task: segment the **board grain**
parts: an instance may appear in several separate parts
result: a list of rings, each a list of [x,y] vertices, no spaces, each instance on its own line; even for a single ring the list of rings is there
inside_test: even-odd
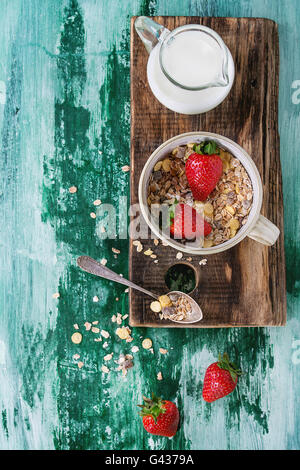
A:
[[[131,205],[138,203],[138,183],[143,166],[150,155],[161,143],[178,134],[200,130],[221,134],[237,142],[251,155],[257,166],[262,179],[264,194],[262,213],[280,228],[281,234],[274,247],[266,247],[248,238],[233,248],[222,253],[207,256],[207,265],[200,267],[199,260],[203,257],[193,256],[191,264],[198,273],[199,283],[191,295],[200,303],[204,314],[203,320],[190,327],[280,326],[286,324],[286,298],[282,187],[278,127],[278,91],[279,57],[277,24],[271,20],[255,18],[165,17],[152,18],[171,30],[183,24],[194,23],[203,24],[215,30],[220,34],[231,51],[236,68],[235,82],[227,99],[215,109],[205,114],[188,116],[172,112],[160,104],[153,95],[147,82],[146,69],[148,55],[134,28],[134,16],[131,22]],[[149,247],[158,255],[159,263],[154,265],[153,259],[137,252],[131,241],[129,270],[131,280],[156,293],[168,292],[164,277],[168,268],[177,262],[175,249],[160,245],[155,247],[151,238],[142,241],[145,249]],[[138,292],[130,290],[130,322],[131,326],[178,327],[182,326],[168,321],[161,321],[149,309],[150,300]]]

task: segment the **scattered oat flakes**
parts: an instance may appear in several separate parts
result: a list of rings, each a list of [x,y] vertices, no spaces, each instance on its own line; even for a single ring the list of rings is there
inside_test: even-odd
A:
[[[79,328],[78,324],[77,323],[73,325],[74,329],[78,330]]]
[[[99,338],[95,338],[94,341],[97,342],[101,342],[102,340],[102,339],[100,336]]]
[[[152,254],[149,256],[153,259],[156,259],[157,257],[157,255],[156,254]]]
[[[159,348],[159,352],[162,354],[167,354],[168,352],[168,350],[163,348]]]
[[[97,327],[92,327],[91,330],[93,333],[99,333],[100,331],[101,330]]]
[[[90,215],[91,218],[95,219],[96,218],[96,214],[93,212],[91,212]]]
[[[154,263],[157,264],[158,262],[157,258],[155,261],[154,259]]]
[[[114,299],[117,301],[119,301],[119,298],[117,297]]]
[[[131,171],[130,170],[130,166],[129,165],[125,165],[122,167],[122,171],[125,172]]]
[[[111,321],[115,323],[117,320],[117,318],[115,314],[111,317]]]
[[[99,324],[99,323],[98,319],[97,321],[93,321],[92,324],[95,325]]]
[[[133,367],[133,356],[130,354],[125,354],[127,355],[121,354],[120,353],[119,359],[114,361],[118,366],[117,371],[122,371],[122,375],[125,376],[127,373],[127,369]]]
[[[108,346],[108,342],[104,342],[103,345],[103,347],[105,350]]]
[[[158,246],[159,242],[159,240],[158,239],[154,239],[154,245],[157,246]]]
[[[163,246],[168,246],[168,243],[167,242],[163,240],[162,243]]]
[[[112,252],[116,254],[120,254],[120,250],[113,247],[112,248]]]
[[[75,332],[71,337],[72,342],[75,344],[80,344],[82,340],[82,334],[79,332]]]
[[[55,293],[51,296],[55,299],[58,299],[60,296],[61,295],[57,292],[58,293]]]
[[[182,260],[183,254],[182,252],[178,252],[176,255],[176,259],[180,260],[181,258]]]
[[[96,199],[93,203],[96,207],[97,206],[101,205],[101,201],[102,202],[100,199]]]
[[[84,363],[80,361],[77,363],[79,369],[81,369],[84,365]]]
[[[101,226],[100,231],[101,233],[105,233],[106,231],[105,227],[103,226]]]
[[[149,350],[153,355],[154,353],[154,352],[153,348],[150,348]]]
[[[98,150],[99,155],[102,155],[103,152],[100,150]]]
[[[161,381],[163,378],[162,373],[160,372],[158,372],[157,376],[157,380]]]
[[[111,353],[104,356],[104,361],[108,361],[112,359],[113,355],[113,353]]]
[[[108,367],[104,365],[102,365],[101,370],[103,373],[109,373],[110,371]]]
[[[129,291],[129,288],[127,288],[123,291],[126,293],[130,292]]]
[[[206,265],[207,263],[207,259],[203,259],[199,261],[199,262],[200,267],[202,265]]]
[[[131,349],[132,352],[135,353],[139,351],[139,350],[138,346],[133,346]]]
[[[93,302],[98,302],[99,300],[98,296],[94,296],[93,298]]]
[[[151,348],[152,347],[152,343],[151,339],[147,338],[145,338],[142,343],[142,347],[147,350]]]
[[[73,357],[75,360],[79,359],[80,357],[80,355],[78,354],[74,354]]]
[[[85,321],[84,326],[87,332],[88,331],[91,329],[92,325],[90,322],[86,322]]]
[[[126,314],[122,316],[123,321],[124,320],[128,318],[128,314]]]
[[[144,252],[145,255],[148,256],[152,255],[153,253],[153,252],[150,248],[145,251]]]
[[[76,186],[72,186],[69,188],[69,192],[72,194],[76,193],[77,191],[77,187]]]
[[[100,262],[101,265],[105,266],[107,263],[107,259],[103,258],[102,258]]]
[[[192,261],[192,257],[188,257],[186,260],[190,262]]]
[[[106,339],[110,337],[110,335],[107,331],[103,330],[101,330],[101,334],[105,339],[106,337]]]
[[[129,343],[133,341],[133,339],[130,335],[126,340],[127,343]]]

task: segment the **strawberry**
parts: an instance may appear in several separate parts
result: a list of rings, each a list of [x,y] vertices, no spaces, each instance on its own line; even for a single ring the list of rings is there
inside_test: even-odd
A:
[[[203,399],[207,402],[212,402],[225,396],[231,393],[235,389],[238,380],[238,376],[242,374],[242,371],[237,368],[235,364],[231,363],[227,354],[224,352],[222,359],[220,354],[219,356],[219,360],[208,367],[205,374],[203,388]]]
[[[221,158],[216,154],[207,155],[194,153],[187,158],[185,169],[188,182],[195,200],[204,201],[215,188],[223,172],[223,166]]]
[[[172,437],[176,434],[179,421],[179,412],[177,406],[173,402],[164,400],[155,396],[153,392],[151,400],[143,396],[144,405],[137,405],[143,409],[140,414],[143,418],[143,424],[146,431],[152,434],[168,437]]]
[[[193,208],[185,204],[177,204],[175,207],[174,219],[173,217],[170,227],[170,232],[173,237],[179,239],[183,238],[190,239],[194,238],[198,236],[206,236],[210,233],[212,229],[209,223],[205,221],[201,215]]]

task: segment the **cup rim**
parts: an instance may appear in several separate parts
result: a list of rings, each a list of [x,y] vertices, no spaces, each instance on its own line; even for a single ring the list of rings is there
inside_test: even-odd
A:
[[[154,150],[147,160],[144,166],[139,180],[138,195],[140,209],[143,217],[151,231],[158,238],[165,242],[170,246],[178,251],[190,254],[199,255],[205,255],[219,253],[228,250],[242,241],[251,231],[259,219],[262,204],[263,190],[261,179],[257,168],[254,162],[248,153],[238,144],[232,140],[219,134],[202,131],[195,131],[177,135],[164,142]],[[235,157],[239,159],[248,173],[252,183],[254,196],[252,206],[247,223],[243,226],[233,238],[221,244],[208,248],[195,248],[181,244],[165,236],[151,221],[145,195],[148,185],[148,181],[145,181],[146,173],[149,167],[154,164],[162,157],[163,150],[171,144],[183,138],[189,137],[200,138],[200,141],[206,138],[213,140],[217,140],[222,144],[224,141],[224,145]],[[239,157],[239,155],[245,159],[247,166]],[[251,172],[247,171],[251,168]],[[159,155],[159,158],[155,158]]]

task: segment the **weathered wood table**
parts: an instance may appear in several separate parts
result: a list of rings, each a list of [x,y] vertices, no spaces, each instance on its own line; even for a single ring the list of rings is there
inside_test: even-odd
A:
[[[298,0],[246,0],[242,3],[231,0],[206,1],[168,0],[105,1],[101,0],[26,0],[2,0],[0,20],[0,163],[1,269],[0,292],[0,449],[300,449],[300,415],[299,392],[300,383],[299,216],[299,185],[300,171],[296,149],[299,135],[300,95],[299,27],[300,7]],[[130,128],[129,38],[130,16],[142,14],[154,15],[266,17],[278,22],[280,50],[279,123],[285,216],[285,235],[288,314],[286,327],[276,328],[238,328],[201,330],[132,328],[133,342],[127,343],[117,337],[112,315],[128,315],[128,294],[122,287],[88,275],[76,268],[76,257],[83,254],[108,261],[106,265],[127,277],[128,273],[128,239],[106,240],[102,238],[100,210],[104,204],[122,205],[117,222],[126,226],[125,210],[129,203],[129,173],[121,168],[129,164]],[[177,402],[182,416],[181,428],[173,440],[146,435],[135,407],[143,395],[152,392]],[[206,367],[223,351],[229,352],[245,371],[234,394],[210,406],[201,399],[203,377]],[[130,353],[133,345],[140,349],[134,355],[134,365],[123,378],[115,362],[121,353]],[[143,338],[152,338],[154,354],[141,348]],[[82,342],[76,346],[70,339],[75,330],[82,333]],[[87,332],[85,322],[98,322]],[[158,352],[161,346],[169,351],[165,356]],[[109,353],[114,353],[112,360],[103,360]],[[157,381],[157,373],[162,372],[163,380]],[[121,323],[128,326],[128,317]]]

